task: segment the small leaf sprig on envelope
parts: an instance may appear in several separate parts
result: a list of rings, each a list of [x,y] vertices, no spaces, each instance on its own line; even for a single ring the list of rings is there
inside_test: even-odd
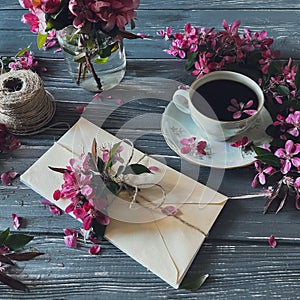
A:
[[[137,203],[150,209],[158,210],[165,215],[175,215],[177,211],[176,207],[167,206],[163,206],[165,198],[165,192],[162,186],[156,183],[148,184],[148,188],[155,186],[160,190],[162,196],[159,203],[154,203],[140,195],[140,186],[147,186],[147,182],[136,183],[136,177],[145,174],[152,174],[153,171],[157,171],[157,167],[153,166],[147,167],[141,163],[144,157],[133,163],[134,148],[132,143],[126,140],[113,144],[111,143],[98,147],[96,140],[94,138],[90,152],[81,154],[79,159],[72,158],[66,168],[55,167],[49,166],[50,169],[63,174],[63,183],[60,189],[54,191],[53,196],[54,200],[65,200],[70,202],[65,209],[65,213],[72,213],[77,219],[82,221],[85,236],[91,240],[94,238],[101,240],[104,235],[106,227],[110,221],[107,210],[111,200],[111,195],[117,195],[127,200],[129,206]],[[122,155],[124,148],[122,144],[125,142],[130,145],[130,153],[129,157],[126,161]]]
[[[25,284],[18,280],[6,274],[12,268],[17,267],[13,261],[28,261],[33,259],[38,256],[43,254],[42,252],[32,251],[20,252],[19,250],[29,243],[33,238],[33,236],[31,236],[19,233],[10,233],[10,229],[8,228],[0,233],[0,281],[6,285],[10,286],[13,289],[25,291],[29,291],[29,288]]]

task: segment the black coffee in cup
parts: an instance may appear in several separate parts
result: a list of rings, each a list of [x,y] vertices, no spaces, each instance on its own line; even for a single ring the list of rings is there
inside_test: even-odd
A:
[[[193,94],[191,101],[194,107],[201,113],[208,117],[222,121],[236,121],[233,117],[233,112],[229,111],[228,108],[231,104],[231,99],[235,98],[239,104],[241,102],[245,104],[250,100],[254,101],[250,109],[253,110],[257,110],[258,106],[258,99],[256,93],[250,88],[242,83],[236,81],[223,79],[216,80],[210,81],[205,83],[196,89],[196,93]],[[240,120],[250,117],[246,113],[242,113],[241,117],[238,119]]]

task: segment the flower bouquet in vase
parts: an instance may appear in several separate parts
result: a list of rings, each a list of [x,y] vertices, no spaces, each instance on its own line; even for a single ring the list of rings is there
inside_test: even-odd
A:
[[[109,89],[116,85],[121,81],[125,74],[126,60],[123,42],[123,38],[133,39],[141,37],[125,30],[126,24],[131,24],[131,30],[135,27],[136,10],[139,5],[139,0],[111,1],[83,0],[43,0],[39,1],[29,0],[19,0],[20,4],[25,8],[29,9],[30,13],[23,15],[22,20],[25,23],[30,25],[30,30],[38,35],[37,43],[39,48],[41,48],[56,36],[63,51],[65,59],[67,63],[69,72],[79,86],[91,91],[101,91]]]

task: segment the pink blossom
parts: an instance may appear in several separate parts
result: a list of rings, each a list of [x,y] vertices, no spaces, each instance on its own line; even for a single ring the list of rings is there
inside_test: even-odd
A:
[[[205,141],[199,141],[196,146],[196,147],[198,154],[205,155],[206,155],[206,153],[205,149],[207,145],[207,142]]]
[[[293,126],[293,127],[287,130],[287,132],[293,136],[297,137],[299,136],[300,120],[300,111],[295,111],[294,113],[290,113],[286,119],[285,118],[286,123]]]
[[[51,48],[56,45],[58,41],[57,42],[56,34],[56,30],[53,29],[52,31],[48,32],[48,35],[46,41],[43,46],[44,51],[45,50]],[[58,48],[57,50],[56,48],[55,52],[59,52]]]
[[[122,105],[124,103],[122,99],[117,99],[116,102],[118,105]]]
[[[83,226],[84,230],[89,230],[91,228],[93,219],[91,215],[89,215],[85,217],[83,221]]]
[[[136,10],[140,4],[140,0],[122,0],[124,1],[116,0],[112,0],[110,1],[95,1],[90,5],[91,9],[103,23],[103,29],[107,31],[111,31],[116,25],[120,29],[124,30],[126,25],[130,23],[136,16],[135,8]]]
[[[230,146],[239,148],[240,147],[245,146],[248,142],[248,138],[249,137],[245,136],[241,139],[243,140],[239,140],[231,144],[230,145]]]
[[[206,141],[202,141],[196,142],[196,137],[192,137],[188,138],[182,138],[179,142],[183,145],[180,149],[181,153],[183,154],[187,154],[191,152],[191,151],[195,151],[198,155],[203,156],[207,154],[205,150],[206,146],[207,148],[207,143]]]
[[[195,70],[190,73],[193,75],[198,77],[196,78],[199,78],[208,73],[211,71],[210,64],[210,60],[213,54],[204,52],[205,53],[200,54],[199,56],[199,60],[195,62]]]
[[[89,252],[91,255],[96,255],[100,252],[101,248],[101,246],[99,245],[94,245],[90,247]]]
[[[21,223],[20,224],[20,219],[17,214],[12,213],[14,214],[12,214],[13,224],[14,228],[17,229],[20,227]]]
[[[239,102],[234,98],[230,99],[231,105],[228,106],[227,109],[229,112],[233,112],[233,119],[237,119],[241,118],[243,113],[244,113],[251,116],[258,112],[254,109],[248,109],[252,107],[254,103],[253,100],[249,100],[245,103],[241,102]]]
[[[229,26],[226,20],[223,20],[222,25],[225,30],[225,31],[228,36],[234,36],[238,34],[238,29],[241,23],[240,19],[235,21],[230,25]]]
[[[113,146],[111,145],[106,146],[108,147],[102,147],[101,151],[102,157],[103,162],[107,163],[110,157],[110,151],[111,151]],[[123,146],[119,146],[115,153],[113,157],[113,159],[122,163],[124,162],[124,160],[121,156],[120,154],[123,150],[124,149]]]
[[[34,60],[33,54],[31,52],[27,51],[20,57],[16,57],[14,62],[10,62],[9,64],[9,68],[12,70],[20,70],[24,69],[26,70],[30,69],[34,70],[34,68],[38,65],[38,61]]]
[[[286,121],[284,117],[282,115],[278,114],[277,114],[276,118],[276,122],[275,120],[273,124],[275,126],[280,126],[280,130],[281,132],[285,132],[286,126]]]
[[[274,236],[275,235],[271,235],[269,238],[268,242],[271,247],[274,248],[277,246],[277,242]]]
[[[270,175],[273,174],[276,170],[271,166],[269,166],[263,167],[262,163],[258,162],[260,161],[255,161],[254,164],[257,172],[258,172],[255,176],[252,182],[251,186],[254,188],[257,186],[258,180],[261,185],[264,185],[266,182],[265,173],[266,175]]]
[[[169,40],[170,36],[171,38],[172,33],[172,29],[170,27],[166,27],[166,30],[160,30],[158,33],[158,35],[164,37],[165,40]]]
[[[41,0],[41,8],[45,13],[50,14],[57,12],[59,8],[61,0]]]
[[[86,218],[87,213],[83,208],[79,207],[78,207],[74,209],[73,212],[73,213],[77,220],[78,219],[84,220],[85,216]]]
[[[297,177],[295,181],[294,182],[294,188],[296,192],[296,199],[295,203],[296,209],[300,210],[300,177]]]
[[[296,156],[300,153],[300,144],[296,143],[295,145],[292,140],[288,140],[285,144],[285,148],[280,148],[276,150],[274,154],[281,159],[281,165],[282,163],[281,170],[282,174],[287,174],[290,170],[293,164],[297,169],[300,165],[300,158]]]
[[[45,12],[38,6],[31,5],[31,7],[28,7],[31,13],[24,14],[22,17],[21,21],[26,24],[30,25],[30,30],[34,33],[44,33],[46,28],[46,25]],[[28,2],[30,1],[26,1],[26,3]]]
[[[75,17],[73,21],[73,25],[74,27],[79,29],[83,27],[88,22],[95,23],[99,21],[99,18],[92,9],[91,7],[92,1],[88,0],[70,0],[69,3],[69,9],[70,11]]]

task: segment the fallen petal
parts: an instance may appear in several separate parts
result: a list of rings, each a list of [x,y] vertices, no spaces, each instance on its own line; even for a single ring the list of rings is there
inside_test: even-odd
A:
[[[54,205],[49,205],[49,210],[51,214],[60,216],[61,214],[62,216],[62,210],[56,206]]]
[[[101,246],[99,245],[94,245],[90,247],[89,252],[91,255],[96,255],[100,252],[101,248]]]
[[[174,206],[170,205],[165,207],[164,207],[161,209],[162,213],[168,216],[174,216],[178,213],[178,209]]]
[[[1,174],[1,181],[3,184],[8,186],[11,185],[11,179],[9,175],[5,172]]]
[[[13,179],[20,174],[16,173],[18,172],[13,171],[9,171],[8,174],[11,179]]]
[[[72,248],[76,248],[77,246],[77,240],[76,236],[72,235],[68,235],[64,237],[64,241],[67,247]]]
[[[80,113],[84,112],[85,108],[84,106],[76,106],[76,109],[78,113]]]
[[[155,166],[150,166],[147,168],[151,171],[157,172],[161,170],[157,167]]]
[[[13,224],[14,228],[17,229],[19,228],[21,224],[20,223],[20,219],[17,214],[12,213],[14,214],[12,214]]]
[[[275,235],[271,235],[269,238],[269,242],[268,240],[270,246],[273,248],[275,248],[277,246],[277,242],[274,236]]]

